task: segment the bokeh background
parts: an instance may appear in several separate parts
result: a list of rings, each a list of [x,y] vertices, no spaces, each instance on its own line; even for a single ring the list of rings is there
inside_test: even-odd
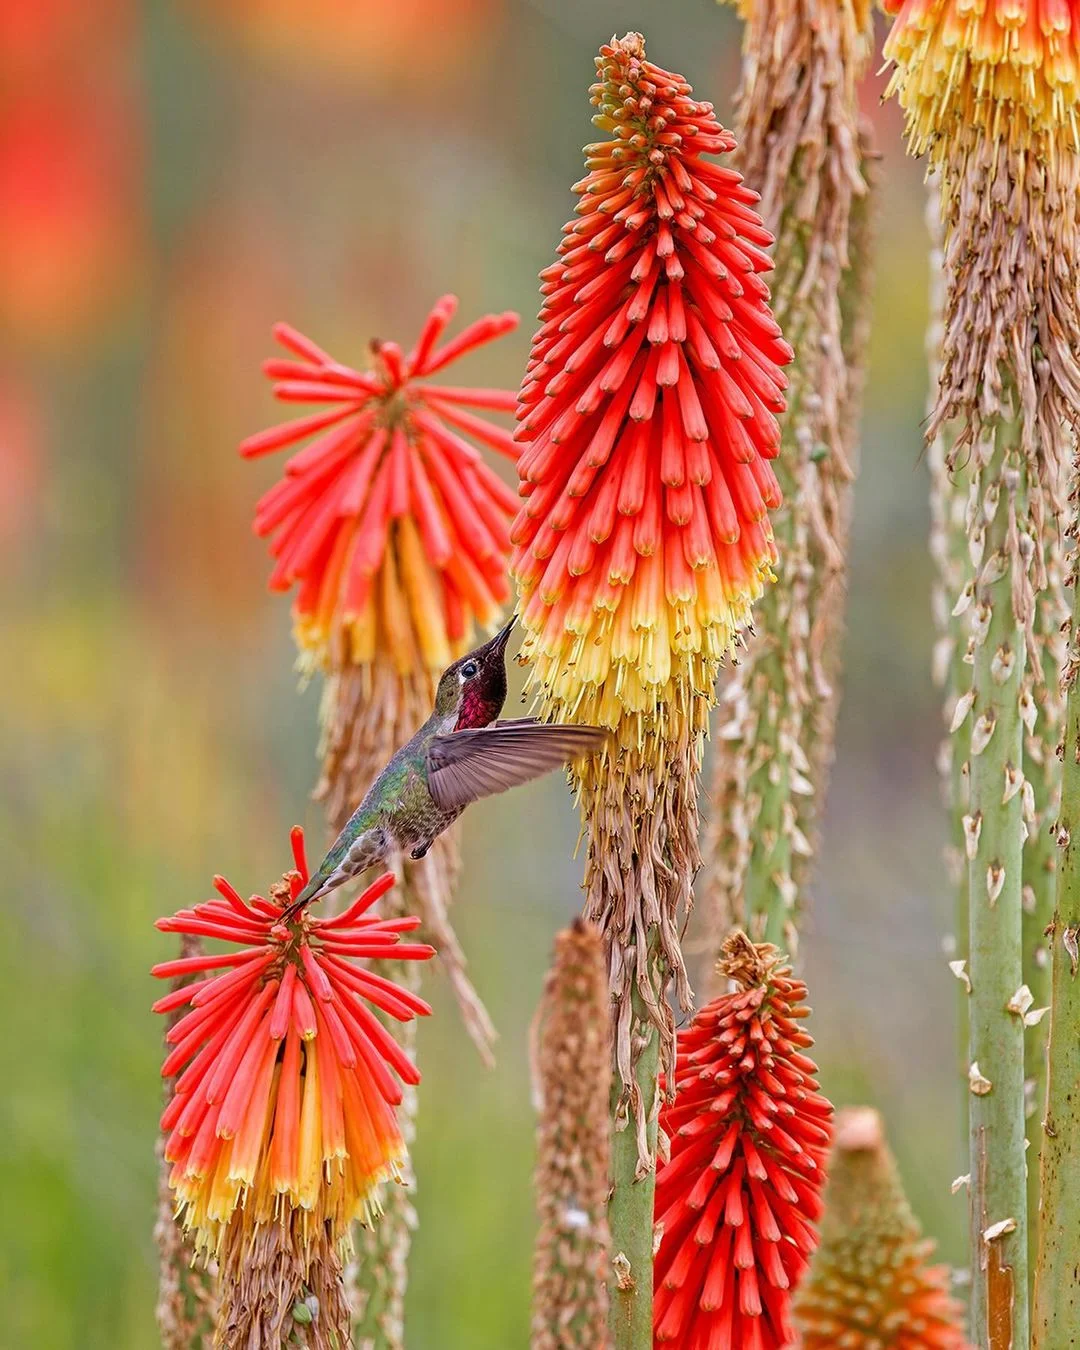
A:
[[[521,331],[471,359],[459,382],[517,385],[537,308],[536,272],[550,261],[591,132],[587,92],[596,48],[615,31],[641,28],[657,61],[681,72],[728,117],[738,74],[739,24],[712,0],[392,0],[0,0],[0,839],[4,900],[0,955],[0,1342],[43,1350],[144,1350],[153,1344],[155,1138],[160,1050],[148,966],[171,950],[152,920],[204,896],[216,870],[252,891],[286,866],[287,828],[300,819],[318,840],[322,819],[307,797],[314,778],[318,689],[297,692],[287,605],[266,593],[266,550],[249,532],[250,508],[278,464],[240,462],[236,442],[277,418],[259,370],[274,319],[286,318],[343,359],[361,362],[370,335],[410,339],[436,295],[457,291],[463,321],[488,310],[521,310]],[[903,158],[898,115],[873,79],[864,94],[882,151],[875,322],[851,569],[846,688],[824,848],[804,950],[825,1087],[838,1103],[869,1100],[884,1109],[913,1202],[951,1261],[962,1260],[963,1202],[948,1193],[962,1160],[955,1086],[955,988],[940,947],[949,923],[934,757],[942,725],[931,681],[926,469],[921,457],[927,276],[921,167]],[[409,1299],[409,1344],[417,1350],[507,1350],[527,1344],[532,1138],[525,1045],[553,934],[578,908],[575,814],[553,779],[475,808],[465,820],[466,866],[456,915],[477,983],[502,1033],[498,1068],[485,1072],[436,978],[436,1016],[421,1028],[420,1219]]]

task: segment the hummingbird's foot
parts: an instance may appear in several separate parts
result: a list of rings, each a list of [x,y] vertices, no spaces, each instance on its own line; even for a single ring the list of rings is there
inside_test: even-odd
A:
[[[419,845],[410,851],[410,855],[411,859],[417,861],[425,857],[431,846],[431,840],[421,845]]]

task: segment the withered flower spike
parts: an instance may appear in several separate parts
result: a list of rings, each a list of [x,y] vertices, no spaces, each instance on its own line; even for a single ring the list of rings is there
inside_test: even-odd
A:
[[[598,930],[580,919],[556,937],[553,966],[547,978],[537,1020],[539,1114],[535,1192],[540,1223],[535,1248],[533,1278],[532,1350],[597,1350],[605,1344],[608,1309],[609,1240],[606,1211],[609,1183],[610,1016],[603,942]]]
[[[221,1253],[221,1305],[215,1346],[223,1350],[279,1350],[282,1346],[303,1345],[306,1350],[342,1350],[350,1345],[350,1313],[345,1294],[341,1252],[325,1226],[308,1228],[294,1209],[281,1221],[262,1226],[252,1233],[243,1222],[239,1212],[230,1220],[223,1237]]]

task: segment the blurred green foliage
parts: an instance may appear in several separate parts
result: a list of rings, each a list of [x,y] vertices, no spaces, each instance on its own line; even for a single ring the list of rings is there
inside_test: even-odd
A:
[[[587,96],[595,48],[617,28],[642,27],[655,59],[682,72],[729,117],[738,64],[738,24],[709,0],[645,3],[474,0],[440,59],[437,5],[406,5],[419,46],[361,41],[329,66],[302,44],[262,45],[214,20],[214,7],[154,0],[115,65],[144,121],[147,263],[137,288],[76,338],[47,347],[4,334],[0,357],[33,394],[45,425],[32,486],[0,544],[0,736],[5,935],[0,944],[0,1195],[0,1342],[49,1350],[143,1350],[154,1343],[153,1157],[160,1053],[149,966],[171,950],[152,920],[205,895],[216,870],[248,890],[267,885],[287,864],[287,827],[301,819],[317,841],[322,822],[307,796],[315,776],[317,690],[297,693],[286,603],[265,593],[265,550],[248,532],[249,509],[278,466],[239,463],[234,444],[275,417],[259,371],[273,319],[287,318],[344,359],[361,360],[368,335],[410,337],[436,294],[457,291],[464,321],[488,309],[520,308],[524,326],[461,373],[462,382],[517,384],[537,306],[535,273],[549,262],[591,132]],[[870,1100],[884,1110],[913,1202],[952,1260],[962,1259],[962,1204],[947,1193],[961,1159],[954,1083],[953,989],[939,946],[949,921],[934,759],[941,717],[930,681],[926,477],[920,458],[926,277],[921,170],[902,159],[895,109],[877,112],[877,85],[865,97],[884,153],[875,332],[851,576],[846,691],[820,877],[804,946],[825,1088],[840,1102]],[[498,1069],[484,1072],[435,973],[435,1017],[421,1029],[420,1216],[410,1297],[410,1345],[448,1350],[498,1350],[526,1344],[532,1220],[527,1031],[554,933],[578,907],[575,816],[559,785],[551,780],[470,812],[458,918],[475,979],[502,1033]]]

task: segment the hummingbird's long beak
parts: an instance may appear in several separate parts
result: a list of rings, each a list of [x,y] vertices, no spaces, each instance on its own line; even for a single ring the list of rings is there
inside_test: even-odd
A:
[[[492,651],[501,655],[505,652],[511,634],[516,622],[516,616],[512,616],[509,622],[490,641],[489,645]]]

